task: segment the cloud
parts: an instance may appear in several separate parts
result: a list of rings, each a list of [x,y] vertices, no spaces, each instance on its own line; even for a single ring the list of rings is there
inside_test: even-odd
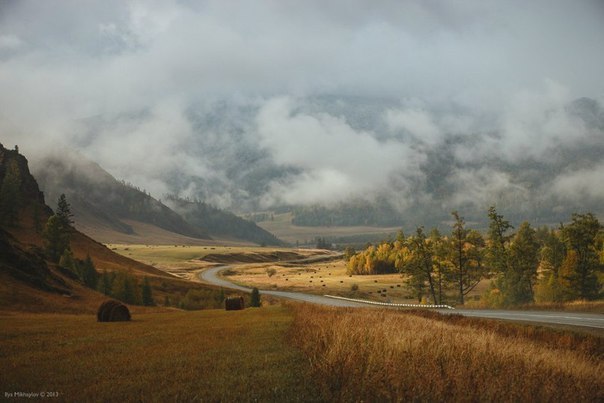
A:
[[[391,141],[378,141],[372,133],[354,130],[344,119],[323,113],[312,115],[296,111],[296,102],[289,98],[282,97],[269,100],[260,110],[257,117],[258,132],[261,146],[267,147],[271,152],[274,160],[277,164],[290,165],[300,170],[301,174],[288,178],[286,183],[280,182],[272,185],[276,199],[287,203],[306,202],[325,202],[341,200],[353,194],[371,194],[383,189],[393,172],[403,171],[412,176],[418,173],[418,166],[421,160],[407,144]]]
[[[116,176],[145,188],[157,196],[173,191],[204,198],[227,208],[253,208],[259,204],[331,202],[385,191],[402,210],[437,198],[435,191],[451,196],[449,203],[483,203],[493,195],[515,194],[522,201],[549,185],[559,194],[576,192],[573,181],[595,189],[599,183],[591,168],[598,165],[597,152],[604,148],[597,105],[593,125],[567,107],[579,96],[604,101],[601,73],[604,6],[600,1],[549,1],[492,3],[475,0],[448,2],[377,1],[281,2],[170,1],[42,2],[25,1],[0,3],[0,139],[35,157],[52,148],[72,147],[98,162]],[[527,174],[540,170],[547,183],[539,184]]]

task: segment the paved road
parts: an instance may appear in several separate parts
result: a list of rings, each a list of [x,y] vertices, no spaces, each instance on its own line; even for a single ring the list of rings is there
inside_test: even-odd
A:
[[[469,310],[458,309],[454,310],[439,310],[439,312],[450,314],[460,314],[466,316],[499,319],[517,321],[524,321],[586,327],[600,329],[604,330],[604,315],[598,314],[545,311],[517,311],[495,310]],[[317,295],[294,292],[263,290],[262,293],[268,295],[324,305],[343,307],[368,307],[369,305],[356,302],[329,298]],[[209,283],[227,288],[236,289],[245,292],[251,292],[251,289],[234,284],[218,276],[219,271],[227,269],[230,266],[219,266],[203,271],[199,276],[202,280]]]

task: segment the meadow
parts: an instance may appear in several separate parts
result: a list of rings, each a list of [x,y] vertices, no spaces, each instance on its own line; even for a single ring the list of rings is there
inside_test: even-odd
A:
[[[530,326],[464,318],[458,324],[456,318],[438,319],[393,311],[325,308],[308,305],[295,305],[295,320],[290,332],[293,343],[304,352],[311,364],[314,378],[320,382],[321,395],[328,401],[518,401],[592,402],[604,400],[604,350],[601,336],[581,336]]]
[[[338,309],[295,303],[238,311],[210,310],[186,312],[173,309],[156,312],[135,313],[131,323],[97,323],[93,315],[0,313],[0,387],[2,393],[25,392],[57,394],[55,401],[195,401],[453,401],[601,401],[604,397],[604,341],[601,335],[580,334],[532,326],[423,313],[370,309]]]
[[[94,315],[0,313],[0,392],[5,400],[5,393],[18,392],[35,392],[58,393],[58,401],[284,401],[317,401],[317,392],[308,372],[307,360],[285,337],[293,319],[292,310],[279,306],[239,311],[210,310],[190,312],[174,310],[170,312],[135,314],[131,323],[97,323]]]
[[[301,264],[290,264],[282,263],[247,265],[238,265],[223,273],[227,279],[235,283],[261,289],[277,289],[287,291],[294,291],[318,294],[322,295],[327,294],[394,303],[418,303],[417,298],[409,287],[401,274],[357,275],[348,275],[345,262],[341,259],[331,261]],[[477,299],[488,288],[490,280],[483,280],[469,295],[468,300]],[[455,302],[452,297],[450,303]]]

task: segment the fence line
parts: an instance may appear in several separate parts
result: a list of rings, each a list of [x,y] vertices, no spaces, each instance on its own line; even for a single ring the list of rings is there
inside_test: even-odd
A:
[[[373,305],[393,307],[423,308],[440,309],[449,309],[454,310],[455,308],[451,306],[447,305],[433,305],[411,304],[405,304],[389,303],[357,299],[342,297],[340,296],[324,295],[324,297],[343,300]]]

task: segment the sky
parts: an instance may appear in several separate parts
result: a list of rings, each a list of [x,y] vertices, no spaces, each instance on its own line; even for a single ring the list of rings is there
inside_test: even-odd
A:
[[[604,147],[604,134],[568,111],[569,104],[583,96],[604,103],[604,2],[597,0],[461,1],[286,1],[0,1],[0,141],[9,147],[16,143],[35,165],[47,152],[68,146],[97,162],[116,177],[138,185],[158,197],[173,190],[187,196],[200,196],[224,208],[236,208],[242,200],[257,209],[283,204],[331,203],[390,191],[401,210],[434,196],[426,189],[427,165],[446,154],[450,160],[445,186],[450,188],[447,207],[478,201],[488,203],[494,193],[525,194],[537,185],[516,178],[508,167],[544,163],[554,150],[580,146],[589,150]],[[584,197],[592,201],[604,201],[604,161],[593,156],[585,160],[555,164],[540,187],[558,201]]]

